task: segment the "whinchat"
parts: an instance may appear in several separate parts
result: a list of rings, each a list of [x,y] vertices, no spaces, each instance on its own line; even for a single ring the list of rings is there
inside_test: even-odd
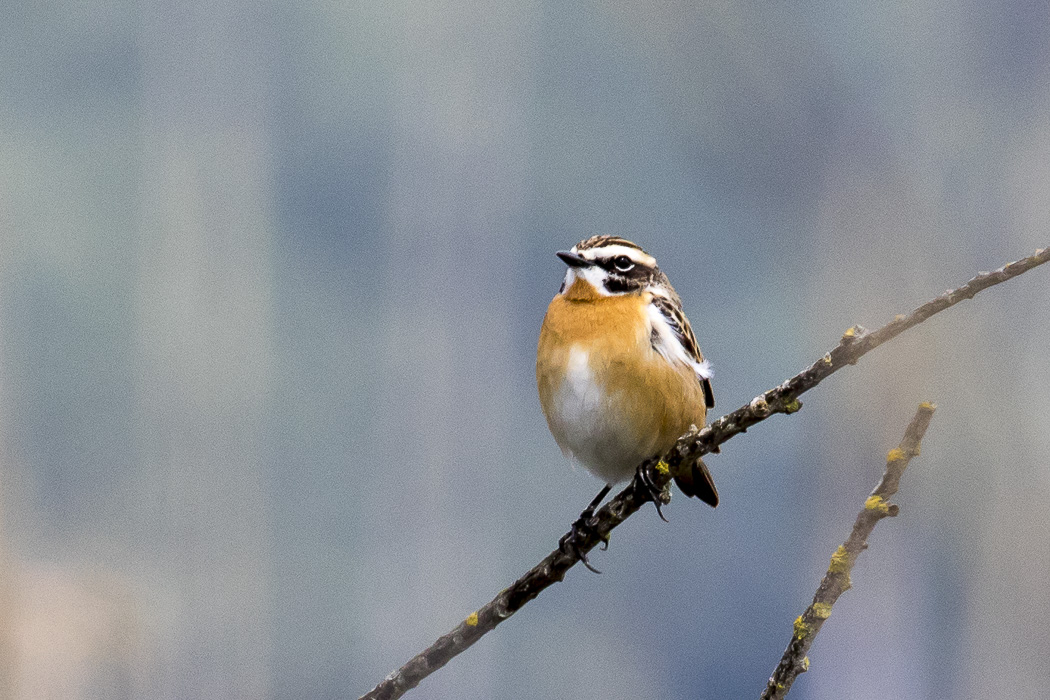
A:
[[[676,292],[654,258],[633,242],[614,236],[593,236],[556,255],[569,267],[560,289],[550,303],[540,331],[536,370],[540,401],[550,429],[561,450],[607,484],[584,514],[584,520],[615,484],[630,479],[643,462],[666,452],[692,426],[702,427],[714,402],[711,385],[712,368],[702,355]],[[706,466],[699,459],[674,476],[680,490],[715,507],[719,497]]]

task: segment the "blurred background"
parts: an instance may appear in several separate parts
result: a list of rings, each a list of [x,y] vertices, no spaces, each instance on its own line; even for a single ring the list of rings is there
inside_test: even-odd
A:
[[[759,1],[709,2],[249,2],[245,0],[30,2],[0,8],[0,698],[25,699],[356,698],[546,555],[601,484],[562,458],[540,414],[532,373],[538,325],[565,269],[552,253],[596,233],[627,236],[655,255],[680,292],[701,345],[715,368],[718,417],[819,359],[853,323],[873,328],[945,290],[1050,242],[1050,4],[1017,0],[876,3]],[[820,385],[799,414],[766,421],[708,460],[724,501],[716,511],[676,496],[664,525],[649,507],[615,532],[609,552],[594,555],[601,577],[578,569],[413,692],[416,698],[757,698],[792,629],[920,400],[940,407],[900,492],[901,516],[878,527],[792,698],[1042,698],[1050,681],[1050,362],[1050,269],[1038,269],[939,316]]]

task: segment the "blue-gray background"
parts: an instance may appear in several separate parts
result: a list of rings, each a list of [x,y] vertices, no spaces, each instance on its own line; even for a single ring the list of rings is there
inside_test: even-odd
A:
[[[31,0],[0,9],[0,670],[5,698],[355,698],[542,558],[601,484],[565,462],[548,434],[535,396],[532,353],[543,311],[564,270],[552,253],[594,233],[625,235],[653,252],[680,292],[702,347],[715,368],[719,416],[818,359],[852,323],[873,327],[954,285],[1050,242],[1050,4],[1023,0],[599,2],[253,2],[237,0],[47,3]],[[709,460],[724,501],[716,511],[677,497],[663,525],[648,508],[615,533],[610,551],[594,557],[604,576],[577,570],[415,691],[417,698],[755,698],[834,551],[920,400],[941,406],[899,497],[903,515],[880,525],[792,695],[801,698],[1043,698],[1050,681],[1050,365],[1050,270],[1040,269],[946,313],[823,384],[795,417],[774,417]]]

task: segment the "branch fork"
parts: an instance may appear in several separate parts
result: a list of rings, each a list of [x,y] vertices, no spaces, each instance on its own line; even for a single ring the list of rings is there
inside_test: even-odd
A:
[[[660,460],[669,469],[649,469],[652,484],[659,489],[667,488],[677,467],[685,460],[718,451],[720,445],[753,425],[777,413],[791,414],[801,409],[800,396],[843,367],[856,364],[862,356],[912,327],[989,287],[1002,283],[1050,260],[1050,248],[1041,248],[1028,257],[1010,263],[992,272],[982,272],[957,289],[950,290],[871,332],[860,326],[854,326],[845,332],[836,346],[806,369],[734,411],[698,430],[685,433]],[[580,560],[575,554],[568,554],[558,548],[493,599],[394,672],[358,700],[390,700],[401,696],[514,613],[550,585],[563,580],[568,570]],[[595,514],[577,540],[577,552],[589,553],[598,542],[608,542],[612,530],[638,510],[650,499],[648,489],[640,486],[636,479]],[[797,622],[807,638],[826,608],[818,607],[806,611]],[[895,513],[895,506],[875,501],[876,508],[863,510],[876,522]],[[892,491],[872,493],[884,499],[896,492],[896,482],[892,482]],[[855,556],[847,553],[840,565],[851,567]],[[808,665],[803,654],[795,663],[799,669]],[[848,567],[843,582],[848,586]],[[907,460],[915,455],[905,452]]]

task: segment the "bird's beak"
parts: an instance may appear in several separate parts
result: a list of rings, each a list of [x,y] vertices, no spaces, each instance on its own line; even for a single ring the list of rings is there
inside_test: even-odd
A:
[[[593,262],[586,259],[577,254],[570,251],[560,251],[555,254],[569,266],[577,268],[584,267],[588,267],[594,264]]]

